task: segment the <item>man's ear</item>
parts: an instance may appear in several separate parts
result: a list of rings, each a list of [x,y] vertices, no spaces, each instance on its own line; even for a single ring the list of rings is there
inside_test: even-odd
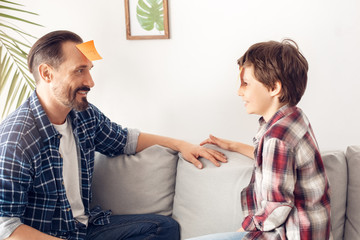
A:
[[[275,85],[271,91],[270,92],[271,96],[279,96],[281,94],[282,86],[281,82],[280,81],[276,81],[275,84]]]
[[[53,68],[49,65],[45,63],[41,64],[40,64],[38,68],[39,75],[41,79],[48,83],[51,82],[51,81],[53,77]]]

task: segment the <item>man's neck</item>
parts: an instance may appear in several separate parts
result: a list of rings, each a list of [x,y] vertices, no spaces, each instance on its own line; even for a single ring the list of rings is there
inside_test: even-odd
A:
[[[36,92],[39,100],[43,108],[51,123],[59,125],[63,124],[65,121],[67,116],[71,110],[72,109],[62,106],[58,106],[60,105],[53,102],[55,101],[51,99],[45,94],[43,94],[43,89],[36,88]]]

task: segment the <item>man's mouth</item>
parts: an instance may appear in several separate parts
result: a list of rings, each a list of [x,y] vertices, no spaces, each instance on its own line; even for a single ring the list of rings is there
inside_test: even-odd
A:
[[[87,94],[90,90],[90,88],[86,87],[80,87],[82,88],[78,88],[75,92],[81,95],[82,95],[86,96]]]

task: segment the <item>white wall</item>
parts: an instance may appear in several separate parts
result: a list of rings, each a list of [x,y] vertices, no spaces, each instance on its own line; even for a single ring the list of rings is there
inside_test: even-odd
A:
[[[360,128],[358,123],[360,115],[359,105],[360,101],[360,60],[360,0],[337,1],[331,0],[221,0],[169,0],[170,40],[126,40],[124,4],[124,0],[65,0],[59,1],[33,0],[24,2],[28,10],[40,13],[33,20],[46,26],[43,28],[33,28],[32,33],[39,37],[52,30],[65,29],[78,33],[85,41],[93,39],[98,50],[104,59],[94,62],[93,76],[96,85],[88,98],[113,120],[125,126],[138,128],[143,131],[184,139],[197,144],[211,133],[226,138],[250,143],[257,129],[257,116],[250,116],[246,114],[241,98],[236,95],[238,84],[238,68],[236,61],[247,49],[251,44],[261,41],[278,40],[288,37],[296,40],[310,65],[308,88],[299,106],[306,112],[311,121],[321,149],[344,149],[348,145],[359,144]]]

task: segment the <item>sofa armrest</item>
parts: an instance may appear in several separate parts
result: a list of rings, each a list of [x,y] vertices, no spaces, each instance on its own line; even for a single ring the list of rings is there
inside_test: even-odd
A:
[[[334,239],[343,239],[345,222],[346,202],[347,191],[348,175],[347,165],[345,155],[343,151],[328,151],[322,153],[322,157],[328,179],[330,184],[330,188],[331,194],[330,193],[331,209],[331,220],[332,232]]]
[[[360,203],[359,199],[360,193],[360,145],[355,146],[349,146],[346,151],[346,158],[348,166],[348,183],[347,204],[346,217],[344,238],[345,240],[359,239],[360,233]]]

